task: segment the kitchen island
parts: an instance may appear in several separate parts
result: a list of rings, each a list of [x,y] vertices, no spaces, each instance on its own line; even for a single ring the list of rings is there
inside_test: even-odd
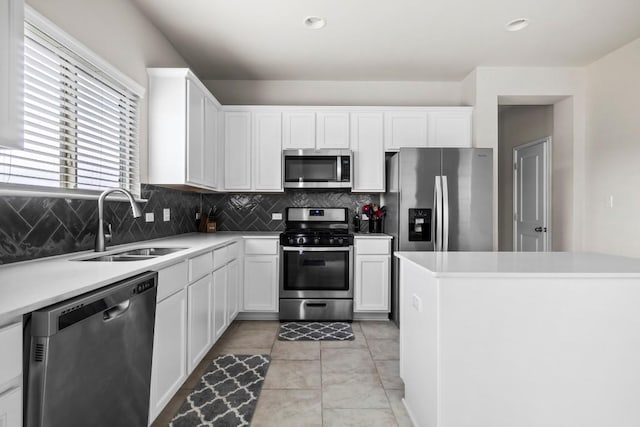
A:
[[[405,383],[405,404],[415,427],[511,426],[640,426],[640,260],[628,258],[586,253],[398,252],[396,256],[400,259],[400,374]]]

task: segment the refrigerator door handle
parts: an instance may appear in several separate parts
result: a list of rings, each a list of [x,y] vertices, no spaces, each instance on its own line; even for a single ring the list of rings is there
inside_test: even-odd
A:
[[[442,217],[442,239],[441,243],[442,251],[448,251],[449,229],[449,200],[448,183],[447,176],[442,176],[442,204],[443,208]]]
[[[441,176],[435,176],[434,195],[434,218],[433,225],[434,231],[433,235],[434,247],[434,251],[442,251],[442,197]]]

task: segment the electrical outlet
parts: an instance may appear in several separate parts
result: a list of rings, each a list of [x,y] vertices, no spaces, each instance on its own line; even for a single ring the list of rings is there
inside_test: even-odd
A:
[[[152,212],[147,212],[149,213],[145,213],[145,222],[154,222],[154,213]]]
[[[168,208],[164,208],[163,211],[163,221],[168,222],[166,221],[170,221],[170,209]]]
[[[200,212],[196,212],[195,215],[195,219],[198,220],[201,218],[201,214]]]
[[[271,216],[272,220],[282,220],[282,213],[272,213]]]
[[[607,207],[609,208],[613,208],[614,206],[614,199],[613,195],[610,195],[607,201]]]

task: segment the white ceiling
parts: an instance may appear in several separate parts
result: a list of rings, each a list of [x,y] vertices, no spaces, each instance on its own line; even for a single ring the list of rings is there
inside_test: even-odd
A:
[[[461,80],[477,66],[583,66],[640,36],[640,0],[179,0],[133,0],[166,36],[200,77],[206,79],[293,80],[399,80],[416,81]],[[523,16],[530,19],[529,27],[519,32],[508,32],[503,29],[506,22]],[[326,18],[327,26],[320,30],[308,30],[301,21],[310,14]]]

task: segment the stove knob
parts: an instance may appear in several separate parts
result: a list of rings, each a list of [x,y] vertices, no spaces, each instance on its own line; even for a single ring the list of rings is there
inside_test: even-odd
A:
[[[329,245],[333,245],[334,244],[334,240],[335,239],[331,238],[329,240]]]
[[[344,238],[338,238],[337,241],[339,245],[342,245],[344,240],[342,239]]]
[[[295,241],[293,237],[289,237],[288,239],[288,243],[290,244],[294,244]]]
[[[314,239],[314,243],[315,245],[319,245],[320,243],[320,239],[319,237],[315,237]]]
[[[299,237],[297,240],[297,244],[300,244],[301,245],[305,243],[305,241],[304,237]]]

